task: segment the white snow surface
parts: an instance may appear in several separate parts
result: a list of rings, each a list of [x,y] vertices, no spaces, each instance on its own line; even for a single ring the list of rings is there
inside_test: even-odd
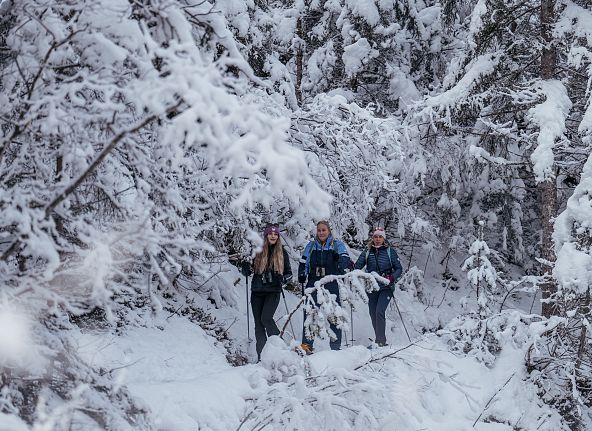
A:
[[[476,46],[476,42],[474,40],[476,34],[482,30],[483,24],[482,18],[487,12],[487,5],[485,0],[478,0],[474,8],[471,18],[469,28],[469,34],[468,36],[469,40],[469,44],[473,50]]]
[[[152,328],[132,328],[119,338],[109,334],[73,334],[78,340],[79,352],[89,364],[111,370],[115,378],[128,387],[132,394],[144,400],[151,410],[157,426],[162,430],[193,430],[198,429],[227,430],[236,427],[236,419],[244,410],[245,400],[256,395],[249,382],[249,377],[256,378],[257,368],[252,366],[232,368],[226,361],[224,348],[218,345],[197,326],[185,319],[174,316],[168,320],[164,317]]]
[[[479,56],[469,63],[465,68],[465,74],[453,87],[439,94],[427,98],[426,103],[427,107],[423,111],[428,113],[434,108],[448,109],[467,96],[470,92],[478,83],[480,78],[492,72],[498,64],[500,59],[498,53],[492,53]]]
[[[344,63],[345,71],[348,76],[354,76],[370,59],[378,56],[378,51],[372,48],[370,44],[366,38],[361,38],[352,44],[344,47],[344,52],[342,56],[342,59]]]
[[[374,0],[346,0],[347,7],[351,10],[354,15],[362,18],[371,26],[375,26],[379,23],[380,19],[380,15],[377,7]]]
[[[548,179],[553,177],[552,171],[554,159],[553,149],[555,145],[555,141],[561,137],[565,130],[565,120],[569,114],[572,104],[565,87],[559,80],[547,80],[545,81],[540,81],[536,90],[546,97],[544,101],[529,110],[529,114],[532,120],[540,130],[537,140],[537,146],[531,155],[531,159],[533,163],[533,170],[535,174],[537,182],[543,182]]]
[[[592,154],[585,164],[582,172],[580,182],[567,202],[566,208],[555,220],[553,237],[557,255],[557,260],[553,270],[553,274],[563,288],[575,291],[579,294],[585,294],[592,281],[592,257],[588,248],[577,245],[577,236],[586,236],[592,228]]]
[[[277,336],[269,339],[259,364],[232,367],[225,361],[225,349],[197,326],[184,318],[175,316],[167,319],[166,315],[154,320],[153,327],[128,329],[121,337],[106,333],[71,333],[77,341],[78,352],[89,364],[109,370],[116,379],[149,407],[158,430],[277,430],[294,429],[433,430],[454,431],[476,429],[482,431],[530,429],[537,423],[540,430],[558,430],[557,419],[535,396],[535,388],[524,380],[524,348],[507,343],[494,366],[490,368],[470,357],[451,353],[436,335],[418,336],[410,343],[404,338],[395,339],[392,346],[370,350],[361,345],[345,347],[340,351],[328,351],[319,342],[320,352],[302,358]],[[492,418],[503,418],[502,423],[490,422]],[[358,419],[348,422],[354,411]]]
[[[47,365],[45,357],[40,355],[39,346],[35,344],[30,317],[25,312],[14,307],[10,302],[0,300],[0,327],[4,329],[0,333],[0,368],[10,368],[16,371],[23,370],[41,370]]]

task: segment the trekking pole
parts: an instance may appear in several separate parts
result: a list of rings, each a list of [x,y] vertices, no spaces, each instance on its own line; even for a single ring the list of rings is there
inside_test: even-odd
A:
[[[302,298],[299,302],[296,307],[290,314],[288,317],[287,321],[284,324],[280,332],[280,337],[283,337],[283,335],[288,324],[289,321],[291,325],[291,319],[294,314],[300,307],[305,301],[306,297],[302,297]]]
[[[247,316],[247,327],[248,341],[251,341],[250,332],[250,327],[249,306],[249,295],[248,291],[249,285],[249,279],[247,275],[245,277],[246,284],[245,282],[246,301],[247,311],[246,310]]]
[[[351,303],[350,304],[350,312],[351,330],[351,344],[353,347],[354,343],[354,326],[353,311],[353,307]]]
[[[394,295],[393,296],[393,300],[396,308],[399,315],[405,331],[407,336],[409,340],[409,342],[412,342],[409,334],[404,321],[401,313]]]
[[[284,291],[283,286],[281,288],[281,292],[285,306],[286,310],[286,315],[288,318],[289,312],[287,302]],[[290,322],[290,326],[292,331],[292,336],[294,340],[295,338],[295,333],[291,319],[288,321]]]

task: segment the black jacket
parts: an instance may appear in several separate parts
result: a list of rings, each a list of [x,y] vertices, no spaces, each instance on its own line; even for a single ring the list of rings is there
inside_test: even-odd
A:
[[[285,249],[283,249],[284,267],[283,275],[277,272],[267,271],[262,274],[255,273],[252,278],[251,289],[252,292],[280,292],[283,284],[292,279],[292,272],[288,254]],[[271,249],[269,255],[270,256],[273,254]]]

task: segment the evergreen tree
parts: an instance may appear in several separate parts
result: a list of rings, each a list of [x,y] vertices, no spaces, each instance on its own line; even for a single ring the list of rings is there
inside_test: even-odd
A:
[[[567,324],[556,331],[559,338],[568,349],[558,359],[569,362],[569,369],[573,371],[574,381],[565,383],[572,386],[571,390],[581,395],[582,399],[573,401],[582,402],[592,399],[592,382],[591,376],[592,351],[590,344],[592,337],[590,325],[592,318],[590,299],[590,291],[592,282],[592,156],[590,156],[584,167],[580,182],[568,202],[566,208],[557,218],[554,224],[555,229],[554,236],[557,258],[553,272],[558,284],[558,293],[551,298],[553,307],[563,317],[567,318]]]
[[[485,224],[483,221],[479,221],[479,226],[478,237],[471,245],[469,249],[470,256],[465,261],[462,266],[463,270],[467,271],[467,278],[476,291],[478,311],[479,317],[486,318],[492,314],[491,305],[494,300],[493,296],[497,291],[498,274],[489,260],[490,250],[483,238],[483,228]]]

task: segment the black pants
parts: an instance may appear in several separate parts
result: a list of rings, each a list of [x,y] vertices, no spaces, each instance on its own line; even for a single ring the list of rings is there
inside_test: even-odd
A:
[[[267,336],[277,335],[281,334],[274,320],[274,314],[280,302],[280,292],[251,292],[251,305],[253,313],[255,325],[256,349],[259,360],[264,346],[267,340]]]

